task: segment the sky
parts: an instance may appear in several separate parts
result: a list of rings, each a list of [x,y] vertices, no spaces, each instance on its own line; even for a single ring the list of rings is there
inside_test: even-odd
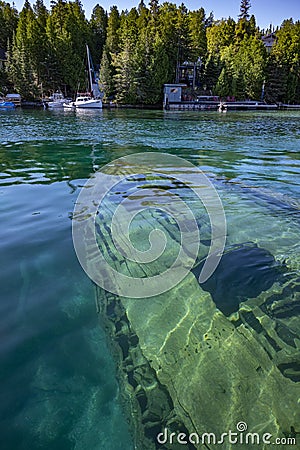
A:
[[[271,23],[275,26],[280,25],[284,19],[291,18],[295,20],[300,20],[300,0],[251,0],[251,5],[250,13],[255,15],[258,25],[262,28],[267,28]],[[212,11],[214,14],[215,19],[226,18],[229,16],[236,19],[239,13],[240,0],[186,0],[182,2],[191,10],[197,9],[201,7],[205,9],[207,16]],[[109,10],[112,5],[117,5],[119,10],[126,9],[137,6],[140,0],[81,0],[88,19],[93,8],[98,2],[105,10]],[[15,0],[15,4],[18,10],[22,8],[24,0]],[[168,0],[181,5],[182,0]],[[45,5],[49,8],[49,0],[44,0]],[[148,0],[144,0],[144,3],[147,4]],[[35,0],[30,0],[33,4]],[[10,2],[10,0],[5,1]]]

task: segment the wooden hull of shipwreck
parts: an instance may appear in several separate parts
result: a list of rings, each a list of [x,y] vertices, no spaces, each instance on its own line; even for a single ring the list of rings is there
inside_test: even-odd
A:
[[[119,367],[119,375],[125,409],[130,419],[137,450],[158,449],[178,449],[183,446],[172,444],[159,445],[154,438],[167,427],[169,433],[214,433],[218,436],[230,430],[236,431],[236,424],[241,421],[247,422],[249,432],[270,433],[275,437],[292,436],[300,422],[299,408],[300,376],[299,339],[294,330],[299,329],[299,318],[292,317],[298,304],[293,303],[297,295],[299,305],[299,281],[291,280],[281,283],[277,282],[269,289],[239,305],[236,312],[228,317],[217,308],[210,293],[203,290],[192,271],[181,283],[165,294],[150,298],[140,299],[119,298],[96,287],[97,310],[108,336]],[[102,210],[97,217],[98,244],[110,263],[119,270],[120,266],[109,249],[113,248],[110,233],[104,225],[106,215],[112,212]],[[212,442],[207,446],[200,444],[191,445],[187,448],[217,450],[221,446]],[[127,274],[138,275],[133,266],[126,263]],[[223,450],[235,449],[234,445],[225,442],[221,445]],[[250,446],[255,450],[269,448],[264,444]],[[239,445],[239,449],[246,449],[248,445]],[[164,225],[168,231],[170,224],[166,221]],[[277,445],[278,450],[285,447]],[[175,248],[180,243],[174,242]]]

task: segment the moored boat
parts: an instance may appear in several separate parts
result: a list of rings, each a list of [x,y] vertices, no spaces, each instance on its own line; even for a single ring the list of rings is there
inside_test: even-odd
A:
[[[75,102],[73,102],[73,104],[76,108],[83,109],[87,108],[96,109],[102,109],[102,102],[101,98],[96,98],[92,97],[90,93],[86,93],[82,94],[79,94],[76,98]]]
[[[66,109],[64,108],[69,109],[75,109],[75,106],[74,101],[70,100],[66,100],[63,104],[63,108]]]
[[[63,108],[90,109],[102,109],[102,99],[103,95],[100,91],[94,68],[92,62],[90,53],[88,45],[86,45],[87,57],[88,69],[89,77],[88,81],[90,90],[89,92],[81,93],[77,93],[75,101],[69,102],[63,102]]]
[[[47,107],[51,109],[54,108],[62,108],[64,103],[66,100],[61,92],[56,92],[50,97],[50,101],[46,104]]]
[[[15,107],[16,107],[14,103],[9,101],[0,101],[0,109],[2,110],[15,109]]]

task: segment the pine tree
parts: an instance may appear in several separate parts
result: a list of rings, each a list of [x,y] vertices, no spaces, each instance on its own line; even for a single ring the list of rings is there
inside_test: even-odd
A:
[[[15,87],[18,93],[25,98],[35,98],[38,94],[38,90],[37,86],[39,81],[34,52],[33,49],[38,42],[38,36],[34,33],[35,21],[35,15],[28,0],[26,0],[23,8],[21,12],[16,32],[13,38],[12,44],[9,49],[8,56],[7,69],[8,77]]]
[[[136,104],[138,100],[137,91],[138,86],[137,73],[137,69],[135,65],[134,48],[129,40],[125,44],[124,49],[118,55],[114,57],[114,65],[116,72],[115,77],[114,75],[116,90],[116,100],[122,103]]]
[[[232,81],[233,83],[232,77],[229,70],[227,66],[224,66],[219,76],[215,90],[217,94],[221,97],[226,97],[230,95],[232,95],[233,90],[232,87]]]
[[[12,49],[8,51],[7,71],[9,79],[13,84],[16,91],[18,93],[25,99],[34,99],[38,94],[38,90],[37,86],[35,82],[35,76],[32,67],[28,50],[24,41],[17,42],[16,37],[15,37],[12,45]]]
[[[300,57],[300,22],[298,21],[294,23],[292,19],[285,20],[280,28],[276,33],[276,43],[273,47],[270,57],[272,57],[272,62],[275,63],[285,71],[286,71],[286,79],[285,77],[286,88],[284,93],[280,95],[283,102],[300,103],[300,98],[299,94],[300,88],[300,69],[299,65]]]
[[[223,20],[219,21],[212,26],[206,29],[207,47],[208,52],[214,54],[220,54],[223,48],[229,47],[235,40],[236,26],[235,20],[229,17],[227,20],[221,19]]]
[[[249,10],[251,6],[250,1],[251,0],[241,0],[240,9],[239,19],[249,20]]]
[[[43,2],[43,0],[36,0],[35,4],[33,6],[33,10],[40,26],[45,29],[48,15],[48,11]]]
[[[18,13],[15,7],[11,7],[10,4],[0,0],[0,25],[1,23],[0,32],[0,48],[7,50],[8,41],[12,42],[13,35],[16,31],[18,20]]]
[[[100,82],[104,91],[105,97],[104,95],[104,100],[108,100],[112,99],[115,93],[115,89],[114,74],[115,73],[114,69],[112,65],[111,55],[106,46],[104,49],[101,61],[100,68]]]
[[[150,0],[149,4],[150,10],[150,12],[154,18],[156,18],[159,12],[159,1],[157,0]]]
[[[221,65],[219,56],[217,55],[210,54],[207,60],[205,65],[203,81],[203,85],[205,85],[207,90],[214,91],[216,85],[222,68]]]
[[[107,32],[106,47],[109,52],[116,54],[119,50],[119,38],[118,31],[120,27],[120,15],[117,7],[113,6],[110,11],[109,18],[108,16]]]
[[[189,30],[190,52],[191,60],[196,61],[199,57],[204,58],[207,51],[206,25],[205,12],[203,8],[198,9],[200,10],[190,12],[188,16],[189,22]]]
[[[138,73],[137,47],[138,35],[137,21],[139,16],[136,8],[132,8],[122,19],[120,29],[120,47],[121,51],[117,54],[113,55],[113,63],[115,70],[116,97],[119,102],[135,104],[138,100],[137,91],[138,83],[137,79]]]
[[[108,17],[106,32],[106,40],[102,56],[100,67],[100,82],[103,87],[105,95],[105,99],[110,99],[114,97],[115,93],[115,80],[116,70],[114,64],[115,63],[117,54],[120,52],[120,39],[119,37],[120,21],[121,23],[120,16],[117,6],[113,6],[110,10],[110,13]]]
[[[261,97],[262,87],[264,79],[265,66],[267,57],[265,48],[261,40],[254,36],[246,36],[240,44],[238,51],[234,54],[232,66],[238,92],[233,94],[240,98],[241,98],[241,90],[243,90],[245,97],[254,100],[259,100]]]
[[[231,88],[228,95],[231,95],[235,97],[235,99],[240,100],[247,100],[246,85],[244,74],[242,69],[238,68],[235,72],[233,77],[232,78],[232,83]]]
[[[46,61],[51,63],[51,71],[53,74],[53,89],[61,89],[65,86],[66,90],[75,92],[79,87],[86,89],[86,85],[85,66],[84,61],[86,53],[86,43],[89,43],[91,34],[90,29],[80,2],[79,1],[67,3],[61,0],[58,0],[52,7],[50,15],[48,19],[46,28],[49,45],[49,49],[48,54],[51,55],[51,61]],[[57,69],[57,75],[54,74]]]
[[[156,103],[162,99],[162,84],[175,82],[177,64],[186,61],[196,62],[200,56],[202,62],[201,81],[208,89],[217,91],[224,96],[235,94],[239,98],[260,98],[262,85],[265,81],[265,99],[287,102],[300,102],[300,22],[285,20],[280,28],[276,30],[276,43],[267,57],[254,16],[249,17],[250,0],[241,0],[239,19],[237,23],[231,18],[214,21],[212,15],[206,18],[204,8],[189,12],[183,3],[179,6],[167,1],[159,5],[159,0],[151,0],[148,7],[140,0],[138,7],[120,12],[116,6],[112,7],[108,16],[101,6],[95,5],[90,21],[87,20],[80,0],[51,0],[49,12],[41,0],[36,0],[32,8],[27,0],[19,16],[15,8],[0,0],[0,47],[8,50],[7,77],[23,95],[34,97],[40,84],[48,91],[65,87],[70,92],[77,90],[79,81],[83,85],[85,78],[84,63],[86,42],[90,47],[95,64],[101,62],[101,81],[105,89],[106,98],[117,97],[118,101],[134,103]],[[0,76],[2,85],[7,82],[2,72]]]
[[[91,44],[91,50],[93,57],[93,59],[99,63],[101,59],[106,39],[107,31],[107,23],[108,19],[106,11],[102,7],[97,4],[94,8],[92,12],[90,23],[90,27],[92,35]]]
[[[276,102],[277,103],[286,101],[287,97],[288,69],[287,65],[283,64],[279,64],[275,56],[271,54],[268,61],[265,73],[266,80],[265,83],[265,93],[264,98],[267,102],[272,103]]]
[[[182,3],[177,9],[176,25],[176,29],[178,45],[178,56],[179,62],[183,62],[189,60],[190,54],[190,45],[189,20],[187,8]]]

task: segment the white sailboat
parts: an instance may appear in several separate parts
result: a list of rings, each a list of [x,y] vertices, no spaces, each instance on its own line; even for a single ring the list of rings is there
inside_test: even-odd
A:
[[[86,45],[89,76],[90,92],[82,93],[77,93],[76,100],[72,102],[66,103],[65,102],[64,107],[68,108],[85,109],[102,109],[102,98],[103,96],[100,91],[99,86],[95,78],[95,74],[91,59],[91,57],[88,45]]]

